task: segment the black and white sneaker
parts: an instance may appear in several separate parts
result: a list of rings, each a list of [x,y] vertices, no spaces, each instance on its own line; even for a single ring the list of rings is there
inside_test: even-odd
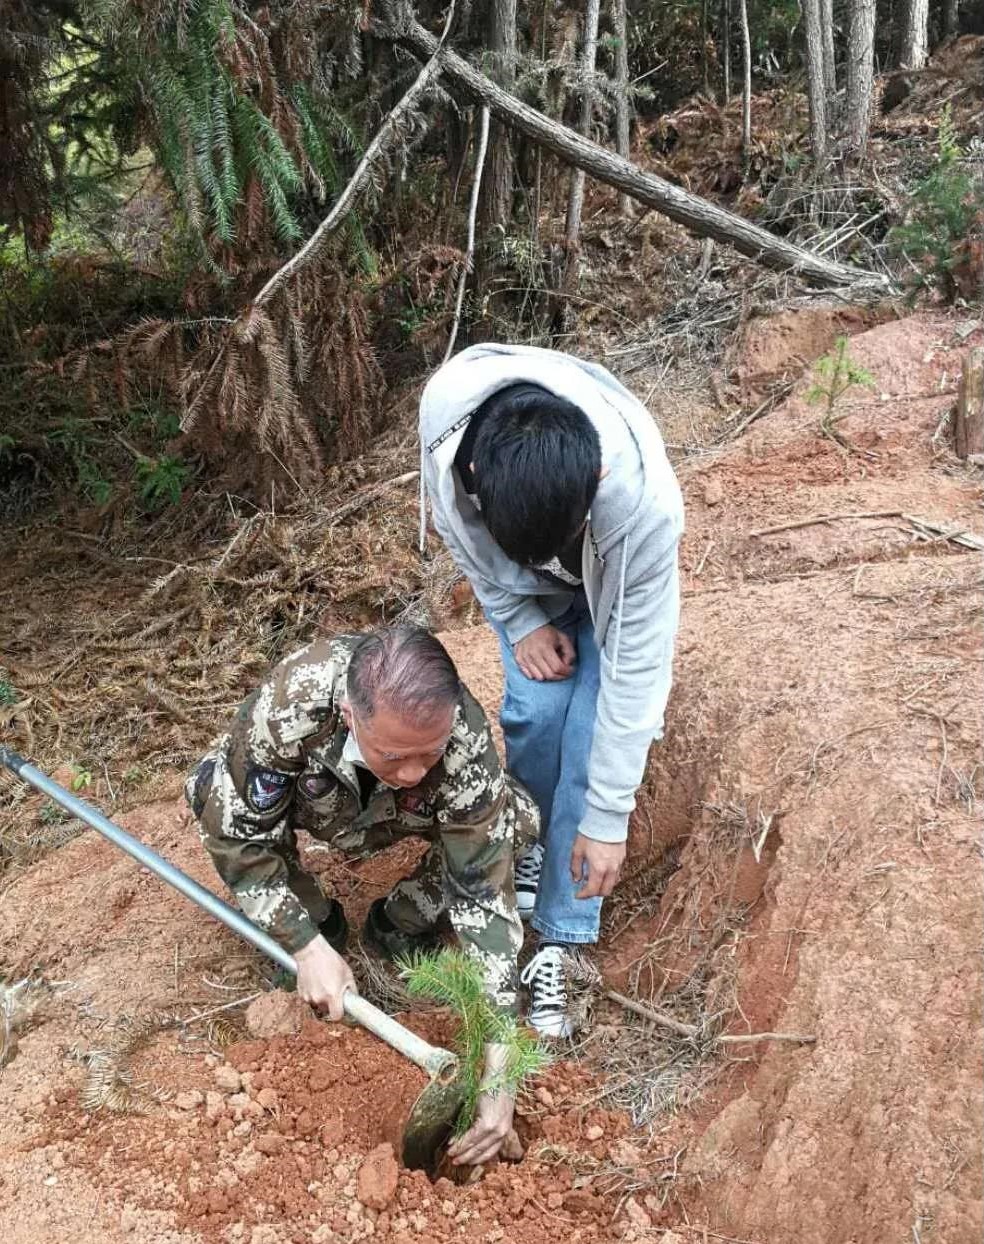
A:
[[[521,972],[521,982],[529,988],[530,1004],[527,1019],[536,1032],[544,1037],[569,1037],[574,1031],[574,1023],[571,1013],[567,974],[567,954],[564,947],[555,944],[542,946]]]
[[[523,921],[529,920],[533,913],[541,872],[543,857],[543,847],[538,842],[515,863],[515,887],[518,913]]]

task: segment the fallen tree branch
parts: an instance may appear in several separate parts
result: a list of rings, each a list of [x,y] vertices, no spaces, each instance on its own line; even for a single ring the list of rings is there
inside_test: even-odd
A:
[[[814,525],[828,524],[836,521],[887,518],[901,518],[905,515],[899,510],[883,511],[849,512],[838,514],[817,515],[806,518],[748,532],[749,538],[756,538],[779,533],[789,530],[799,529]]]
[[[677,1020],[663,1012],[647,1006],[615,991],[605,991],[605,997],[637,1015],[685,1037],[695,1037],[698,1033],[696,1026],[690,1025]]]
[[[413,470],[387,480],[372,485],[347,501],[325,517],[323,528],[325,531],[333,529],[339,523],[392,489],[400,487],[417,479],[419,471]]]
[[[864,287],[874,291],[888,292],[892,286],[885,276],[825,259],[770,232],[639,167],[517,99],[440,42],[417,21],[411,10],[379,0],[373,9],[372,33],[378,38],[399,44],[430,64],[435,63],[450,88],[471,101],[486,105],[495,117],[563,160],[698,233],[734,246],[739,252],[774,270],[791,271],[823,285]]]
[[[900,518],[915,529],[916,533],[924,538],[945,540],[973,550],[984,550],[984,538],[957,526],[950,528],[936,522],[897,510],[879,511],[846,512],[838,514],[817,515],[748,532],[749,538],[757,538],[816,525],[823,525],[838,521],[890,518]]]
[[[984,538],[977,535],[958,526],[948,528],[941,524],[927,519],[906,514],[901,516],[916,530],[917,534],[932,540],[945,540],[963,547],[977,551],[984,550]]]
[[[818,1038],[812,1034],[806,1034],[779,1032],[761,1032],[746,1034],[725,1034],[715,1037],[719,1044],[735,1044],[768,1041],[775,1041],[802,1044],[815,1044]]]
[[[630,1011],[649,1021],[685,1037],[696,1038],[702,1036],[702,1031],[697,1026],[684,1023],[666,1014],[615,991],[607,990],[604,996]],[[803,1044],[816,1043],[816,1035],[778,1032],[762,1032],[746,1034],[728,1034],[718,1035],[713,1038],[718,1044],[736,1044],[766,1041],[782,1041]]]

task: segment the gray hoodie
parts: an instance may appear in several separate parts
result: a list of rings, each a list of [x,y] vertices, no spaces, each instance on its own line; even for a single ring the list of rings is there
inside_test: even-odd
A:
[[[421,485],[431,503],[434,524],[488,615],[502,625],[513,644],[566,611],[574,595],[511,560],[493,541],[473,500],[467,496],[452,463],[472,412],[495,391],[519,382],[534,383],[577,405],[588,415],[600,438],[602,462],[608,469],[591,508],[582,561],[583,579],[601,658],[600,688],[589,762],[587,802],[579,832],[590,838],[610,842],[624,841],[652,739],[661,737],[665,707],[670,690],[673,644],[679,616],[678,544],[684,525],[681,493],[654,420],[642,404],[605,369],[560,352],[521,346],[485,344],[466,349],[440,368],[426,385],[420,405]]]

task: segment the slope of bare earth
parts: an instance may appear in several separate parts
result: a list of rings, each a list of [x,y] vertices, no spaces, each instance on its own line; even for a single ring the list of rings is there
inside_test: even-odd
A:
[[[665,746],[657,750],[634,839],[637,854],[648,849],[652,827],[681,852],[657,912],[636,920],[607,952],[609,971],[666,998],[708,957],[711,989],[730,979],[738,1000],[731,1031],[781,1029],[816,1034],[813,1047],[774,1043],[737,1047],[744,1056],[680,1130],[691,1143],[683,1167],[697,1206],[725,1233],[769,1242],[828,1243],[912,1238],[969,1241],[981,1238],[980,839],[975,805],[981,786],[981,554],[944,536],[980,527],[978,480],[949,457],[938,436],[962,353],[947,319],[926,317],[881,325],[851,340],[851,354],[876,376],[875,393],[846,404],[837,428],[850,450],[818,435],[818,412],[798,394],[737,444],[685,476],[690,527],[684,559],[688,573],[677,676]]]
[[[876,376],[875,391],[845,398],[834,426],[845,445],[826,437],[801,390],[732,445],[682,470],[688,503],[683,621],[666,740],[655,752],[632,830],[628,876],[607,917],[602,959],[608,981],[695,1025],[716,1014],[731,1034],[775,1030],[815,1035],[815,1043],[698,1044],[692,1091],[652,1123],[648,1154],[624,1144],[625,1118],[599,1108],[599,1086],[576,1062],[557,1065],[521,1121],[530,1156],[466,1189],[400,1171],[382,1211],[360,1202],[358,1170],[369,1147],[393,1138],[393,1104],[408,1101],[417,1083],[411,1070],[360,1034],[307,1024],[298,1033],[230,1045],[224,1065],[206,1057],[202,1024],[166,1029],[167,1014],[216,1006],[261,987],[259,961],[124,857],[87,834],[24,872],[0,897],[0,966],[5,974],[34,967],[74,988],[43,1002],[0,1082],[0,1238],[23,1244],[65,1239],[284,1244],[291,1240],[538,1241],[561,1225],[572,1240],[698,1241],[719,1236],[771,1244],[853,1244],[917,1238],[967,1244],[981,1238],[980,851],[974,808],[980,784],[980,555],[952,537],[979,527],[977,480],[949,456],[939,432],[963,349],[952,320],[932,314],[883,324],[851,339],[852,354]],[[141,1115],[84,1114],[77,1093],[87,1076],[77,1051],[111,1046],[121,1014],[156,1017],[130,1062]],[[132,829],[208,884],[211,878],[176,800],[129,814]],[[340,893],[355,922],[407,863],[398,856],[353,867],[320,853],[311,862]],[[466,678],[492,712],[501,693],[498,657],[491,633],[481,627],[447,637]],[[594,1028],[610,1046],[639,1030],[654,1059],[666,1050],[662,1032],[601,1000]],[[446,1039],[440,1019],[422,1018],[430,1038]]]

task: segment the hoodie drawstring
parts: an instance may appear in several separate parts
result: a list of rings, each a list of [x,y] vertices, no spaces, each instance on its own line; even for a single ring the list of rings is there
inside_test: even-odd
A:
[[[612,680],[617,682],[619,672],[618,668],[619,658],[622,615],[624,606],[624,597],[626,570],[629,554],[629,538],[627,534],[622,543],[622,555],[619,576],[619,584],[617,597],[614,610],[614,620],[615,632],[613,641],[612,662]]]
[[[424,475],[425,457],[426,452],[422,434],[420,440],[419,487],[418,499],[419,513],[419,533],[418,540],[419,554],[424,555],[426,548],[427,506],[427,495]]]

